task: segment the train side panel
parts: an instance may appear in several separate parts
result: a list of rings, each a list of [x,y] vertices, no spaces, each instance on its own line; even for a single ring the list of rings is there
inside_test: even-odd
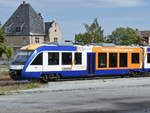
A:
[[[132,71],[137,72],[141,72],[142,70],[142,49],[138,47],[109,47],[81,46],[43,46],[38,48],[37,48],[27,61],[23,69],[22,74],[23,77],[28,79],[33,78],[39,78],[44,74],[54,74],[58,75],[60,74],[65,77],[81,76],[96,75],[102,76],[103,75],[114,75],[118,74],[119,75],[123,74],[127,74]],[[42,58],[41,62],[37,62],[41,65],[34,64],[34,61],[38,55]],[[63,54],[66,54],[66,59],[70,60],[68,61],[70,62],[64,63],[63,62]],[[75,62],[76,57],[81,57],[81,61],[78,61],[78,63]],[[52,64],[48,61],[54,61],[51,63],[55,63],[53,64]],[[58,61],[54,62],[56,59]],[[70,57],[67,56],[70,55]],[[42,54],[41,56],[39,55]],[[77,56],[75,55],[78,54]]]
[[[28,60],[23,69],[22,74],[24,78],[40,78],[42,74],[52,74],[54,73],[58,75],[59,74],[61,74],[63,76],[78,76],[87,75],[87,61],[86,63],[87,52],[91,52],[92,50],[92,48],[90,47],[84,47],[80,46],[76,47],[71,46],[71,47],[66,46],[60,47],[56,46],[54,47],[51,46],[47,47],[41,47],[34,51],[34,52]],[[47,64],[49,63],[48,55],[51,53],[55,53],[58,54],[59,58],[59,63],[55,65],[51,65]],[[71,63],[72,64],[63,64],[62,59],[62,54],[66,54],[64,53],[68,54],[72,54]],[[32,65],[32,63],[41,52],[42,54],[42,65]],[[81,53],[82,61],[81,59],[81,64],[75,64],[75,54],[77,53]]]
[[[142,70],[142,49],[138,47],[93,47],[93,52],[96,53],[96,74],[103,75],[114,75],[119,74],[117,75],[123,74],[127,74],[132,71],[137,72],[141,72]],[[107,59],[105,63],[101,58],[106,59]],[[104,64],[100,63],[103,62]],[[105,66],[100,66],[103,65]]]

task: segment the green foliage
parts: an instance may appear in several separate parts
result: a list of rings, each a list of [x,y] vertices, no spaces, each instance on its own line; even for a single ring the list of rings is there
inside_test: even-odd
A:
[[[5,51],[6,47],[4,43],[0,43],[0,57],[2,57],[2,54],[6,52]]]
[[[6,37],[4,33],[4,30],[0,29],[0,43],[5,43],[7,41]]]
[[[11,58],[13,55],[13,47],[12,49],[9,45],[7,48],[6,43],[7,42],[6,35],[4,33],[4,29],[3,31],[0,27],[0,57],[2,57],[2,54],[5,53],[8,58]],[[1,22],[0,25],[1,27]]]
[[[84,33],[80,33],[75,35],[75,43],[89,44],[90,43],[99,43],[104,42],[103,35],[104,30],[102,30],[101,26],[99,26],[97,19],[96,17],[93,22],[90,26],[88,24],[84,24],[84,26],[86,30],[86,32]]]
[[[12,47],[11,46],[7,46],[6,50],[5,51],[7,58],[9,59],[13,57],[14,51]]]
[[[136,34],[136,31],[131,28],[127,27],[128,28],[119,27],[121,28],[118,28],[112,32],[112,34],[108,36],[108,41],[115,44],[120,45],[133,45],[131,44],[138,45],[142,45],[140,37]]]

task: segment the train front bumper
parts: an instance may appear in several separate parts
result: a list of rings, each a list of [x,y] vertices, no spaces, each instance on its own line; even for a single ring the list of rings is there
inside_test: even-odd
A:
[[[10,65],[9,72],[10,78],[14,80],[24,80],[22,77],[21,73],[24,66],[25,65]]]

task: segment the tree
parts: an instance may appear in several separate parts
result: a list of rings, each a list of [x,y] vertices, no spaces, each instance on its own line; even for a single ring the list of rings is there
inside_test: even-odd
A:
[[[75,43],[89,44],[90,43],[100,43],[104,41],[103,36],[104,29],[103,31],[100,25],[99,27],[99,24],[97,20],[97,19],[96,17],[91,25],[85,24],[84,25],[84,26],[86,30],[86,32],[84,33],[80,33],[75,35]]]
[[[12,58],[14,53],[14,51],[12,47],[11,46],[7,46],[7,48],[5,50],[6,55],[8,59]]]
[[[1,28],[0,26],[0,56],[1,58],[3,53],[6,54],[7,57],[10,58],[13,56],[13,47],[12,49],[9,45],[8,47],[5,45],[7,41],[6,36],[4,33],[4,29],[3,31]],[[1,22],[0,25],[1,27]]]
[[[127,27],[128,28],[119,27],[121,28],[117,28],[117,29],[113,31],[111,35],[109,35],[107,40],[112,43],[119,45],[142,45],[141,39],[140,38],[136,33],[136,31],[131,28]]]

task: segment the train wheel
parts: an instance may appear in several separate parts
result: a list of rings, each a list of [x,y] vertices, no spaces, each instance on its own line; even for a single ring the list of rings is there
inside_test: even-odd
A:
[[[51,81],[55,81],[59,78],[55,75],[57,74],[49,74],[49,80]]]
[[[60,74],[59,75],[58,73],[57,78],[59,81],[62,77],[62,75]]]
[[[20,76],[19,78],[20,75],[18,75],[17,71],[10,71],[9,74],[11,79],[16,80],[20,80]]]
[[[136,77],[136,73],[133,71],[131,71],[128,73],[129,77]]]
[[[48,75],[44,74],[43,76],[42,74],[40,81],[43,83],[48,83],[49,79]]]

